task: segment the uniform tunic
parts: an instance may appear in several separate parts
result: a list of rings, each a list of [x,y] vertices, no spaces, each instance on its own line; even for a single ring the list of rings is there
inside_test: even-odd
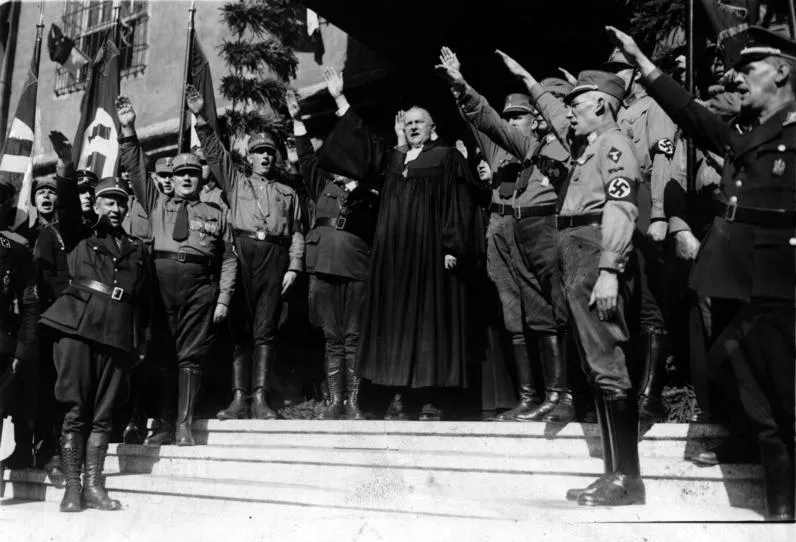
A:
[[[68,406],[63,427],[64,432],[94,432],[107,433],[111,432],[113,408],[125,400],[129,372],[136,357],[135,350],[147,335],[143,332],[151,317],[151,263],[143,243],[121,232],[118,245],[102,221],[90,237],[79,242],[66,258],[72,282],[42,315],[40,322],[58,332],[53,355],[58,375],[55,388],[55,398]],[[113,296],[81,286],[92,280],[113,291]]]
[[[304,240],[301,209],[296,192],[287,185],[253,174],[248,177],[236,169],[229,154],[222,146],[212,128],[207,125],[198,125],[197,130],[204,154],[213,174],[226,195],[230,210],[230,221],[240,264],[241,287],[232,308],[233,316],[245,316],[245,322],[233,321],[233,331],[239,341],[254,339],[255,345],[275,345],[277,325],[282,309],[281,289],[283,276],[289,270],[297,272],[303,271],[304,257]]]
[[[203,202],[215,204],[223,209],[227,209],[228,207],[223,192],[220,187],[216,186],[205,185],[200,189],[199,199]]]
[[[559,246],[563,285],[575,330],[575,336],[589,372],[590,379],[599,390],[625,393],[631,386],[624,349],[630,339],[628,306],[635,272],[634,268],[632,238],[638,213],[636,202],[639,174],[639,168],[631,141],[621,132],[614,122],[588,135],[588,144],[573,164],[567,187],[564,192],[559,221],[564,225],[567,217],[595,214],[594,224],[561,229]],[[604,269],[618,273],[619,293],[616,315],[610,320],[600,321],[596,310],[588,305],[599,274]]]
[[[466,287],[467,271],[483,254],[480,213],[471,195],[475,183],[464,159],[456,149],[430,142],[408,156],[406,148],[398,149],[387,160],[372,132],[353,111],[347,110],[337,124],[321,149],[320,166],[356,179],[365,178],[374,167],[387,164],[374,245],[359,354],[362,376],[382,385],[420,387],[467,385],[469,353]],[[444,270],[444,255],[454,255],[458,260],[457,270]]]
[[[761,448],[788,449],[792,461],[794,432],[794,357],[796,353],[794,334],[794,301],[796,210],[796,102],[788,103],[763,123],[743,135],[697,102],[670,77],[655,72],[650,77],[650,92],[697,146],[725,155],[719,198],[723,203],[700,249],[689,284],[699,293],[712,298],[744,302],[740,312],[719,337],[709,353],[708,362],[717,397],[730,395],[738,399],[758,436]],[[748,209],[763,211],[763,217],[750,216]]]
[[[11,389],[0,390],[0,417],[5,416],[4,408],[9,407],[17,423],[27,423],[33,420],[36,402],[38,365],[37,348],[39,302],[35,279],[27,240],[20,235],[9,231],[0,231],[0,371],[5,372],[15,357],[20,360],[19,369],[21,388],[16,396]]]
[[[189,201],[167,196],[159,192],[146,171],[143,150],[135,136],[120,139],[122,163],[130,174],[134,192],[141,203],[151,226],[154,259],[161,293],[176,346],[178,366],[197,369],[206,362],[212,349],[214,336],[213,317],[216,303],[229,306],[233,294],[237,268],[237,260],[233,252],[231,231],[228,225],[228,212],[217,205],[194,200]],[[184,203],[187,211],[189,228],[187,239],[175,242],[173,234],[179,210]],[[178,260],[173,257],[175,253],[195,258],[199,261]]]
[[[524,328],[548,334],[564,332],[567,324],[566,306],[560,287],[556,250],[558,234],[555,224],[556,185],[563,179],[569,154],[552,133],[542,139],[526,136],[503,120],[481,95],[468,85],[458,100],[464,115],[473,128],[473,132],[494,174],[492,202],[512,213],[531,206],[541,211],[545,205],[550,210],[543,216],[517,218],[492,211],[487,236],[487,268],[498,289],[507,329],[516,343],[522,341]],[[537,97],[555,110],[552,114],[563,115],[563,110],[548,92]]]

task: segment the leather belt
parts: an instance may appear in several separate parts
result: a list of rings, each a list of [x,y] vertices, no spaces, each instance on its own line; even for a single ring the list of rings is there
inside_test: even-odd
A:
[[[490,212],[496,213],[502,216],[514,216],[515,220],[530,217],[536,217],[554,215],[556,211],[556,204],[551,204],[534,206],[520,207],[514,207],[508,204],[498,203],[492,202],[489,207]]]
[[[87,290],[92,293],[99,293],[104,295],[115,301],[123,303],[130,303],[132,300],[132,296],[120,287],[112,287],[98,281],[86,279],[75,279],[70,281],[70,285],[79,289]]]
[[[195,254],[193,253],[154,250],[153,255],[153,259],[169,259],[178,261],[184,263],[192,263],[205,265],[209,267],[213,266],[215,263],[215,258],[212,256]]]
[[[796,227],[796,211],[784,209],[768,209],[748,207],[741,207],[734,203],[725,203],[717,202],[716,206],[717,215],[728,221],[774,228],[791,228]]]
[[[313,228],[321,226],[328,226],[342,231],[346,231],[346,225],[348,221],[346,217],[341,216],[336,218],[326,217],[320,217],[316,219],[313,225]]]
[[[260,229],[256,232],[252,232],[238,229],[233,229],[233,236],[251,239],[259,241],[266,242],[288,247],[291,245],[291,239],[287,237],[270,235]]]
[[[590,214],[577,215],[563,216],[557,216],[557,226],[558,230],[562,230],[571,228],[602,224],[602,213],[594,213]]]

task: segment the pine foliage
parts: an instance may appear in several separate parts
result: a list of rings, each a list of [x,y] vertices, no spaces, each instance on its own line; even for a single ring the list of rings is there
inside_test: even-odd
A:
[[[657,43],[661,41],[679,27],[685,28],[686,8],[686,0],[626,0],[632,6],[633,12],[630,19],[632,34],[644,51],[653,51]]]
[[[232,104],[231,110],[222,118],[228,133],[239,141],[244,134],[266,131],[270,131],[283,139],[285,135],[285,118],[278,112],[284,109],[284,95],[290,79],[295,77],[298,63],[294,48],[304,30],[300,16],[304,11],[296,0],[232,0],[220,8],[222,21],[231,29],[231,38],[222,41],[219,52],[229,67],[229,73],[221,79],[221,92]]]

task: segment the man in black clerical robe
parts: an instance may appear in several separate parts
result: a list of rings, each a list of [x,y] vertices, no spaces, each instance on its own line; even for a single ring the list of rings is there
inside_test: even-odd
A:
[[[403,129],[396,123],[399,143],[392,152],[386,151],[371,130],[349,106],[342,92],[342,80],[339,75],[327,72],[327,78],[337,78],[337,84],[326,83],[337,103],[340,119],[322,148],[320,159],[326,168],[352,178],[362,179],[377,173],[383,173],[380,208],[373,246],[370,277],[358,354],[361,376],[379,385],[426,390],[425,394],[410,394],[420,403],[425,403],[420,413],[420,420],[440,419],[442,412],[432,404],[445,397],[437,388],[462,388],[468,385],[469,360],[467,282],[484,252],[480,213],[475,199],[478,186],[463,156],[454,148],[439,144],[434,133],[434,124],[428,111],[414,106],[403,114]],[[405,418],[401,401],[395,401],[388,412],[390,418]]]

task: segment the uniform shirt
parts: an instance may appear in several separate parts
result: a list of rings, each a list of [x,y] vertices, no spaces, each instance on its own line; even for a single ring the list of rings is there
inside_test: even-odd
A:
[[[464,117],[472,128],[472,132],[493,172],[493,188],[492,203],[507,203],[515,207],[523,207],[553,204],[557,199],[556,188],[565,176],[569,154],[552,132],[540,139],[534,136],[527,136],[500,117],[497,111],[489,105],[485,98],[468,85],[458,100]],[[565,115],[565,108],[551,94],[545,93],[539,97],[546,104],[552,115]]]
[[[217,186],[203,185],[200,191],[199,197],[200,201],[214,204],[226,210],[228,207],[224,197],[223,191]]]
[[[107,232],[107,228],[101,221],[90,237],[80,241],[67,257],[69,272],[72,282],[42,315],[41,323],[67,335],[80,337],[88,341],[112,347],[131,354],[143,341],[142,329],[150,322],[152,296],[151,261],[143,242],[126,234],[122,230],[119,243]],[[106,295],[85,290],[74,285],[77,280],[91,280],[100,282],[109,288],[120,288],[124,299],[117,301]]]
[[[128,213],[123,221],[122,226],[129,235],[136,237],[144,241],[146,245],[151,246],[152,240],[152,232],[149,215],[142,202],[135,195],[131,195],[128,202],[129,206]]]
[[[159,191],[145,169],[145,161],[143,151],[136,137],[120,138],[122,163],[130,174],[131,183],[134,191],[141,202],[150,222],[154,251],[182,252],[211,257],[221,262],[218,303],[229,305],[233,293],[237,269],[237,259],[232,248],[232,234],[228,222],[228,212],[217,205],[196,200],[186,202],[189,224],[188,238],[183,241],[174,241],[173,236],[174,227],[181,204],[179,198],[167,196]]]
[[[664,219],[664,193],[665,187],[671,177],[671,160],[674,154],[674,142],[676,127],[673,121],[663,110],[644,90],[640,85],[635,85],[633,94],[626,98],[619,112],[617,121],[621,129],[633,143],[640,169],[642,182],[650,182],[652,205],[650,219]]]
[[[724,155],[724,167],[718,199],[728,204],[759,209],[795,211],[796,204],[796,101],[788,103],[763,123],[756,126],[749,132],[742,133],[700,104],[670,77],[656,70],[648,78],[650,92],[698,147]],[[793,227],[770,227],[747,223],[722,214],[716,217],[698,255],[691,278],[691,287],[702,295],[744,301],[756,298],[794,299],[794,249],[790,242],[795,233]]]
[[[296,146],[302,180],[310,197],[315,203],[315,218],[337,218],[345,214],[348,220],[361,220],[367,223],[362,227],[371,237],[375,231],[378,197],[364,187],[358,187],[350,192],[332,181],[331,175],[318,166],[318,159],[305,129],[296,122],[295,131]],[[306,237],[306,250],[305,263],[307,272],[348,278],[363,281],[368,280],[371,251],[369,244],[360,236],[352,232],[339,230],[330,226],[318,226],[309,231]],[[362,203],[366,209],[348,209],[361,193],[364,197]]]
[[[214,131],[207,123],[196,127],[205,156],[213,174],[218,181],[226,196],[230,207],[231,222],[234,229],[249,232],[263,232],[268,235],[290,240],[289,254],[290,258],[289,269],[298,272],[303,271],[304,243],[301,208],[298,196],[294,189],[282,183],[270,180],[256,174],[246,176],[236,168],[228,152],[223,148]]]
[[[35,363],[37,352],[37,324],[39,308],[39,302],[34,270],[27,240],[19,234],[5,230],[0,232],[0,355],[16,357],[23,362]],[[26,363],[26,368],[31,366]]]
[[[560,212],[561,216],[579,215],[602,212],[602,251],[599,268],[623,271],[632,248],[632,236],[638,215],[636,200],[640,172],[632,143],[620,130],[616,123],[610,123],[590,134],[587,138],[588,142],[582,153],[573,163]]]

